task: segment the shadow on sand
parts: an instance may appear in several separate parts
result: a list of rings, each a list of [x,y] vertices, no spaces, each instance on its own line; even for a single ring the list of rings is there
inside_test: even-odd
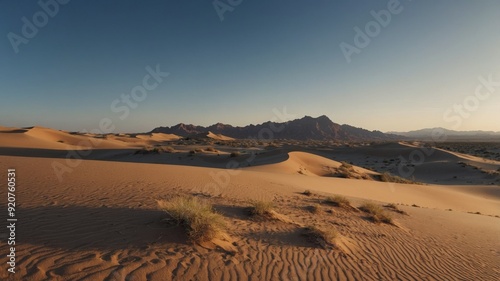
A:
[[[53,206],[30,208],[18,208],[17,216],[23,220],[16,224],[16,232],[18,236],[17,244],[32,244],[71,250],[91,249],[110,250],[129,248],[145,249],[149,245],[155,243],[171,243],[188,244],[186,234],[182,226],[169,224],[165,219],[169,215],[159,210],[134,209],[128,208],[67,206],[69,207]]]
[[[83,150],[58,150],[50,149],[22,148],[0,147],[0,155],[8,156],[27,157],[45,158],[68,159],[72,160],[79,159],[105,161],[158,164],[164,164],[205,167],[220,168],[235,168],[234,161],[238,163],[238,167],[258,166],[259,165],[277,163],[288,160],[287,150],[277,149],[270,151],[263,151],[256,155],[245,154],[237,157],[231,157],[227,155],[207,154],[190,155],[182,152],[154,154],[135,154],[139,149],[105,149]]]

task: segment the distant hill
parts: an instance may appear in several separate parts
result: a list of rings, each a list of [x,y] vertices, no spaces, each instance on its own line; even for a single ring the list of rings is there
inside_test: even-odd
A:
[[[451,141],[456,140],[466,141],[467,140],[482,141],[480,140],[489,141],[500,141],[500,132],[488,131],[456,131],[438,127],[436,128],[429,128],[417,130],[406,132],[389,132],[390,134],[394,134],[404,136],[411,139],[422,140],[432,140],[434,134],[442,134],[446,135],[447,139]]]
[[[203,134],[210,132],[238,139],[257,138],[261,137],[268,140],[272,131],[272,138],[277,139],[312,140],[328,140],[351,141],[399,140],[405,138],[392,134],[386,134],[379,131],[372,131],[347,125],[340,125],[331,121],[328,117],[324,115],[316,118],[308,116],[283,123],[269,122],[271,121],[256,125],[249,125],[240,127],[219,123],[206,127],[180,123],[170,127],[158,127],[152,130],[151,133],[162,133],[179,135],[184,137]]]

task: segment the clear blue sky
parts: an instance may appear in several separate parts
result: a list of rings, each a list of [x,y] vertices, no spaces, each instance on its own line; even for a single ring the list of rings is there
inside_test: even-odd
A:
[[[0,4],[0,91],[0,125],[17,127],[35,125],[71,130],[95,129],[103,117],[111,119],[119,132],[148,131],[157,126],[173,125],[180,122],[207,125],[219,122],[241,125],[260,123],[273,118],[273,109],[287,107],[287,111],[297,117],[326,115],[336,122],[370,129],[403,131],[438,126],[463,130],[500,130],[500,85],[495,85],[489,96],[475,104],[472,97],[480,82],[478,76],[493,75],[493,81],[500,81],[500,1],[418,1],[400,0],[400,13],[392,14],[390,22],[347,62],[339,44],[345,42],[354,46],[355,26],[365,30],[366,24],[374,20],[371,11],[387,10],[389,1],[370,1],[338,0],[304,1],[244,0],[231,11],[225,12],[221,21],[211,1],[86,1],[74,0],[59,6],[59,11],[25,43],[19,43],[17,55],[7,34],[22,36],[23,16],[33,23],[33,16],[43,10],[36,1],[2,0]],[[141,84],[148,66],[154,67],[159,64],[162,71],[171,73],[124,119],[110,108],[111,103]],[[460,113],[454,111],[453,105],[465,102],[473,109]],[[451,110],[445,120],[442,115]]]

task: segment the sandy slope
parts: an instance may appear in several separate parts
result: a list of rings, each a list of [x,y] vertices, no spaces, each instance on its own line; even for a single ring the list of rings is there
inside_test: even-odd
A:
[[[18,188],[16,192],[18,217],[17,238],[17,274],[10,277],[5,270],[0,271],[0,280],[106,280],[459,280],[498,280],[500,276],[500,239],[500,191],[499,185],[409,185],[330,177],[330,171],[341,166],[340,162],[331,159],[335,151],[317,151],[328,158],[304,152],[289,152],[279,149],[261,153],[251,160],[248,155],[232,158],[225,152],[209,152],[188,156],[186,152],[144,155],[134,155],[124,148],[145,145],[154,138],[160,142],[171,136],[152,136],[141,138],[115,136],[103,141],[113,149],[95,152],[95,160],[76,160],[60,182],[52,167],[54,163],[67,164],[65,157],[51,158],[52,152],[35,156],[0,156],[0,171],[16,167]],[[183,227],[169,224],[163,219],[168,216],[156,207],[156,199],[168,198],[174,194],[193,194],[212,203],[228,223],[227,232],[235,252],[228,252],[215,244],[193,245],[187,241]],[[0,147],[67,149],[90,137],[42,128],[19,130],[12,128],[0,128]],[[323,204],[326,195],[341,194],[349,197],[355,207],[367,202],[397,203],[408,215],[391,212],[398,226],[371,223],[364,213]],[[325,249],[309,241],[301,227],[310,224],[336,229],[340,235],[337,248]],[[248,216],[249,200],[273,201],[284,220],[280,221],[257,220]],[[392,157],[394,151],[406,152],[400,143],[379,148],[340,155],[344,160],[371,159],[378,157]],[[453,160],[455,156],[440,150],[429,161]],[[241,169],[231,170],[223,168],[228,161],[240,162]],[[6,236],[1,232],[0,252],[7,252]],[[356,173],[378,174],[355,166]],[[320,207],[320,213],[312,213],[309,208],[318,203]],[[305,196],[300,193],[307,189],[313,191],[313,196]],[[5,265],[8,257],[0,255],[0,263]],[[5,185],[0,194],[5,199]],[[5,200],[0,205],[5,210]]]
[[[499,198],[483,198],[463,190],[455,191],[453,187],[435,186],[391,185],[377,182],[246,170],[228,178],[222,175],[228,170],[198,167],[93,161],[85,160],[61,182],[57,181],[50,167],[54,159],[0,156],[0,168],[17,167],[20,186],[18,190],[19,215],[23,223],[19,225],[18,280],[116,280],[188,280],[230,280],[245,278],[252,280],[287,279],[292,280],[330,279],[443,280],[443,276],[456,280],[493,280],[500,275],[498,235],[500,229],[499,218],[468,214],[464,211],[480,211],[487,214],[500,214]],[[228,231],[239,251],[235,254],[188,244],[180,227],[167,226],[160,220],[166,216],[155,208],[155,199],[167,197],[178,192],[223,194],[222,198],[209,198],[224,215],[230,226]],[[341,194],[384,201],[419,205],[430,208],[402,207],[410,216],[393,214],[401,228],[385,225],[376,225],[364,219],[363,214],[322,205],[324,211],[333,209],[333,213],[312,214],[304,208],[319,201],[322,197],[307,197],[297,194],[307,188],[317,192]],[[345,251],[318,248],[301,235],[301,229],[293,224],[278,222],[261,222],[250,219],[245,213],[246,201],[252,199],[273,200],[279,206],[278,210],[292,220],[304,224],[313,222],[335,228],[351,242]],[[229,181],[227,186],[206,186],[214,179]],[[361,204],[364,200],[354,198],[355,204]],[[3,241],[0,249],[5,250],[6,246]],[[0,262],[5,263],[5,256],[1,256]]]
[[[297,174],[297,172],[304,175],[324,176],[328,176],[332,173],[333,169],[339,168],[342,164],[340,162],[332,160],[313,154],[295,151],[288,153],[288,160],[274,164],[266,165],[262,162],[260,166],[249,168],[250,170],[261,171],[265,171],[275,173]],[[354,167],[355,172],[373,175],[379,174],[378,173],[359,167]],[[270,157],[268,157],[269,162],[276,162]],[[274,155],[274,158],[282,156],[278,154],[279,155]]]
[[[167,141],[171,141],[180,139],[181,137],[174,134],[154,133],[150,133],[152,134],[145,134],[137,135],[136,138],[142,139],[144,140],[160,142]]]
[[[433,184],[445,184],[464,185],[481,184],[479,185],[492,184],[496,185],[500,184],[500,173],[495,172],[500,168],[500,164],[493,161],[472,156],[455,153],[441,149],[435,149],[423,148],[400,143],[385,143],[372,146],[350,147],[345,147],[317,150],[317,152],[326,157],[340,161],[352,162],[356,165],[383,172],[387,171],[397,175],[407,176],[404,173],[408,173],[418,181]]]
[[[0,130],[0,147],[38,148],[39,149],[60,149],[64,150],[71,149],[98,148],[123,148],[127,146],[127,143],[98,139],[83,135],[75,135],[65,132],[52,129],[35,126],[36,127],[21,129],[13,128]]]

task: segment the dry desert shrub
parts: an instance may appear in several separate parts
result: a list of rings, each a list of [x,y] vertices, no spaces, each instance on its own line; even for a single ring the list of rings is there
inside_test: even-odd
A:
[[[342,160],[341,165],[340,167],[345,169],[349,169],[349,170],[353,168],[352,164],[348,163],[344,161],[343,162]]]
[[[316,214],[319,214],[321,211],[321,206],[319,204],[315,204],[310,206],[309,205],[309,209],[312,213]]]
[[[272,217],[274,214],[274,204],[273,202],[265,201],[255,201],[251,202],[251,206],[252,204],[250,211],[251,215],[265,217]]]
[[[185,226],[189,237],[193,241],[198,242],[209,241],[221,234],[226,226],[225,222],[222,216],[214,211],[211,205],[202,201],[196,197],[178,196],[167,200],[162,200],[158,201],[159,207],[170,215],[176,222]]]
[[[389,224],[393,224],[393,220],[392,219],[380,206],[373,203],[364,203],[359,209],[369,214],[369,217],[373,222],[378,223],[382,222],[383,223]]]
[[[218,152],[218,150],[212,147],[208,147],[204,150],[206,151],[211,152]]]
[[[335,246],[335,244],[336,240],[339,236],[338,232],[333,228],[329,228],[327,229],[319,227],[315,225],[309,225],[304,228],[306,232],[305,235],[313,242],[322,246],[326,248],[328,246]]]
[[[158,146],[154,147],[152,146],[148,146],[144,148],[135,152],[135,154],[156,154],[167,153],[171,153],[175,152],[175,149],[173,147],[169,146]]]
[[[346,162],[341,162],[341,164],[339,168],[337,168],[337,172],[341,177],[346,178],[359,178],[359,177],[356,173],[353,166],[350,164]]]
[[[230,157],[237,157],[241,155],[241,153],[237,151],[236,152],[232,152],[230,153]]]
[[[306,191],[302,192],[303,195],[310,196],[312,195],[312,192],[309,190],[304,190]]]
[[[418,182],[411,180],[406,179],[398,176],[393,175],[388,172],[385,172],[380,175],[380,180],[384,182],[402,183],[405,184],[419,184]]]
[[[406,215],[408,214],[404,211],[400,209],[399,209],[397,205],[393,203],[390,203],[384,206],[385,207],[395,212]]]
[[[324,202],[324,203],[332,205],[339,207],[347,208],[351,208],[352,207],[349,200],[346,197],[338,195],[333,195],[335,196],[330,196],[325,199]]]
[[[175,149],[173,147],[169,146],[162,146],[161,148],[161,152],[170,153],[176,152],[175,151]]]

